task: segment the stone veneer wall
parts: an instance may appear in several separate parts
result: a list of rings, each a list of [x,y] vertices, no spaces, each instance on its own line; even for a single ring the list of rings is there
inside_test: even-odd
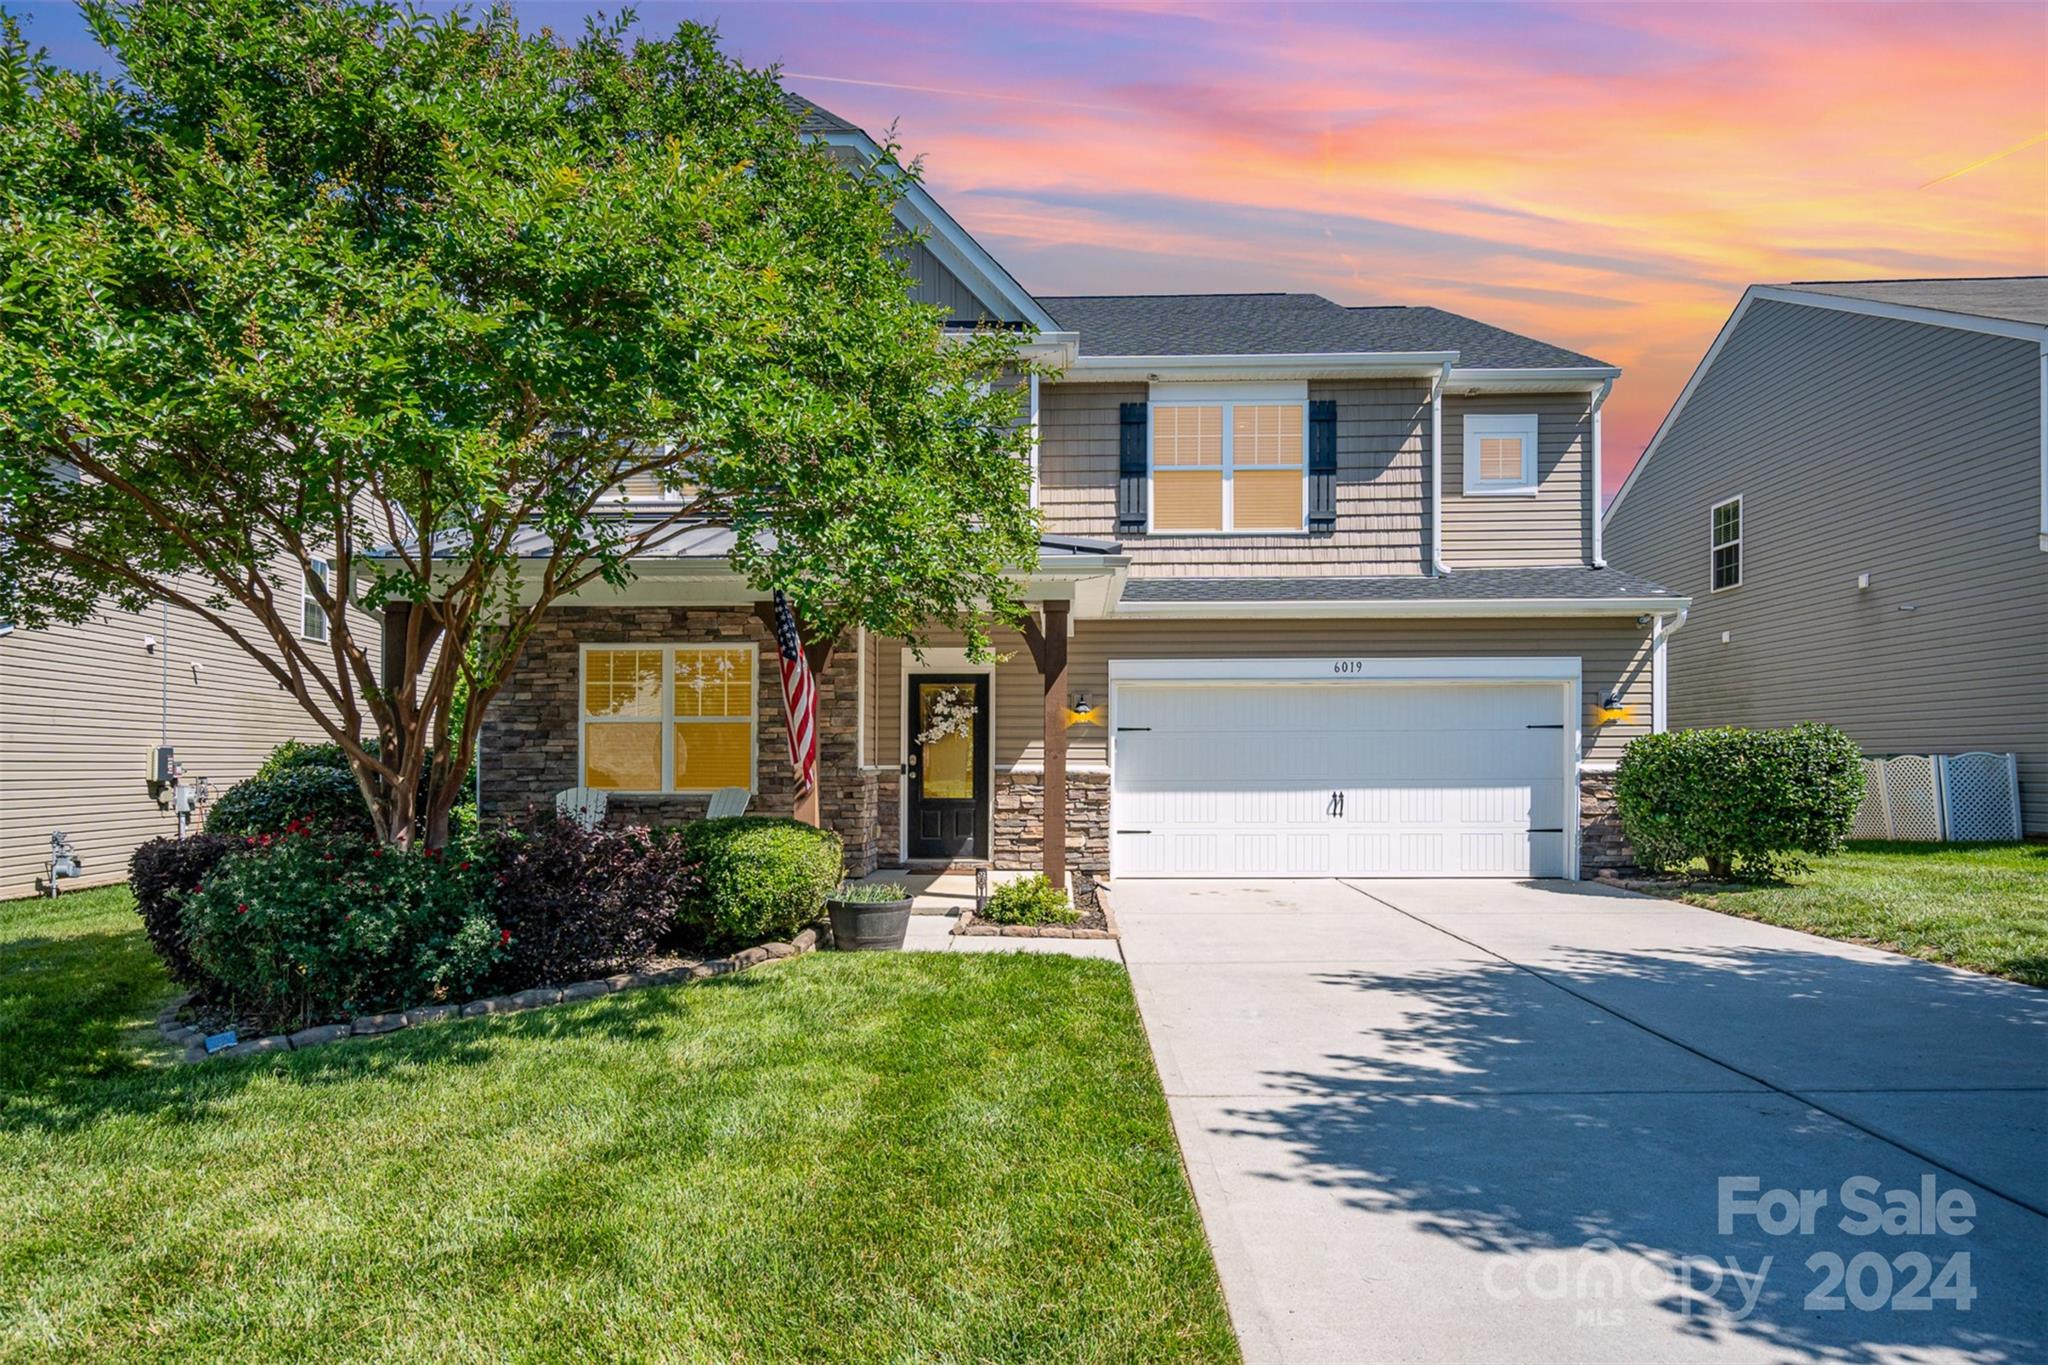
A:
[[[784,815],[794,808],[795,785],[783,728],[780,686],[773,636],[750,608],[690,608],[653,606],[567,607],[553,608],[529,640],[510,680],[491,705],[482,736],[481,813],[486,818],[516,818],[529,809],[551,810],[556,792],[578,785],[579,646],[586,644],[706,643],[752,641],[760,647],[757,687],[757,787],[750,813]],[[857,651],[840,649],[819,677],[821,818],[845,840],[848,874],[865,875],[876,862],[878,794],[874,775],[860,773],[855,748],[859,700]],[[700,796],[612,797],[607,823],[665,823],[702,817],[707,798]]]
[[[1581,774],[1581,831],[1580,876],[1589,877],[1602,870],[1627,868],[1634,865],[1633,854],[1622,828],[1614,792],[1614,774],[1603,772],[1589,772]]]
[[[994,796],[994,866],[1001,869],[1041,867],[1045,800],[1042,772],[997,772]],[[1109,776],[1106,772],[1068,771],[1066,833],[1069,869],[1106,876],[1109,870],[1110,797]]]

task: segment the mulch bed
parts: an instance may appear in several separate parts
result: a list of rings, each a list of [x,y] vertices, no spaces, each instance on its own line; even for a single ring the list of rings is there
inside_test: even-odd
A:
[[[1000,925],[981,921],[974,910],[962,910],[952,931],[955,935],[1093,939],[1115,939],[1119,937],[1107,888],[1099,884],[1083,883],[1083,894],[1076,897],[1076,906],[1081,912],[1080,920],[1070,925]]]
[[[181,1061],[196,1062],[221,1057],[299,1050],[352,1037],[374,1036],[458,1017],[513,1013],[653,986],[674,985],[735,973],[766,962],[802,955],[831,944],[830,922],[820,921],[801,930],[789,941],[764,943],[722,957],[703,959],[662,955],[648,959],[630,971],[559,987],[547,986],[464,1002],[437,1003],[303,1028],[292,1033],[266,1032],[265,1022],[189,994],[170,1004],[156,1019],[163,1040],[181,1049]],[[205,1039],[232,1030],[237,1042],[209,1053]]]

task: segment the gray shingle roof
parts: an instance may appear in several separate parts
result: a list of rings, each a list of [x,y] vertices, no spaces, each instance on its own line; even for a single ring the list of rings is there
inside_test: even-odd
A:
[[[1238,577],[1226,578],[1164,577],[1131,579],[1122,597],[1129,603],[1189,603],[1216,604],[1308,602],[1470,602],[1536,600],[1630,600],[1678,596],[1653,583],[1618,570],[1573,566],[1504,570],[1462,570],[1443,577]]]
[[[816,134],[850,132],[864,132],[858,126],[823,108],[807,98],[785,88],[783,95],[784,102],[801,116],[800,128],[802,132]]]
[[[1062,327],[1079,333],[1083,356],[1459,352],[1459,365],[1478,368],[1546,368],[1600,366],[1604,362],[1432,307],[1346,307],[1314,294],[1269,293],[1090,296],[1040,296],[1039,301]]]
[[[1813,293],[1951,312],[1962,315],[2048,325],[2048,276],[1793,282],[1781,287]]]

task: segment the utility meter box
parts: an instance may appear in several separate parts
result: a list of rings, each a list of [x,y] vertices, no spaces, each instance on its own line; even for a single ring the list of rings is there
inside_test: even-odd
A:
[[[174,781],[174,746],[160,745],[151,748],[149,754],[149,772],[148,781],[153,785],[171,785]]]

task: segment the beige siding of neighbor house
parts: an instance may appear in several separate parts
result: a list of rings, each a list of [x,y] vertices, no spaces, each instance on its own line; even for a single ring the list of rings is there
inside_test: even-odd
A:
[[[134,847],[148,839],[176,834],[176,819],[149,796],[146,783],[150,750],[169,742],[190,776],[209,778],[215,793],[250,775],[274,746],[290,738],[323,741],[326,737],[284,689],[234,642],[207,623],[176,608],[129,612],[107,605],[79,626],[13,631],[0,638],[0,898],[34,894],[54,830],[64,830],[83,862],[84,877],[63,883],[66,890],[121,881]],[[272,580],[280,597],[296,605],[301,586],[296,565],[280,565]],[[359,611],[356,632],[377,660],[381,655],[377,620]],[[229,615],[255,639],[258,633],[253,618],[237,607]]]
[[[1079,622],[1070,644],[1069,697],[1085,696],[1101,710],[1102,725],[1077,725],[1068,730],[1070,765],[1099,768],[1108,763],[1108,664],[1111,659],[1182,659],[1330,657],[1579,657],[1582,667],[1584,756],[1589,765],[1612,765],[1629,741],[1651,729],[1653,680],[1649,631],[1631,618],[1548,618],[1488,622],[1454,621],[1379,622],[1269,619]],[[999,633],[991,703],[993,759],[998,770],[1035,769],[1043,764],[1043,692],[1038,673],[1020,636]],[[868,654],[868,762],[893,767],[902,759],[904,645],[871,636]],[[1615,691],[1630,714],[1627,720],[1596,725],[1594,708]],[[911,659],[911,671],[950,671]],[[934,646],[957,645],[958,639],[934,639]]]
[[[1511,568],[1584,563],[1590,556],[1589,486],[1586,476],[1591,440],[1591,408],[1588,394],[1483,394],[1457,397],[1447,393],[1443,405],[1443,558],[1447,568]],[[1467,496],[1464,491],[1464,417],[1469,414],[1508,415],[1535,414],[1538,418],[1538,491],[1536,495]]]
[[[2019,753],[2025,829],[2048,835],[2048,555],[2039,550],[2041,357],[2037,343],[1762,299],[1749,307],[1610,520],[1604,542],[1610,562],[1694,598],[1690,622],[1669,644],[1671,726],[1782,726],[1813,719],[1841,726],[1869,753],[1994,751]],[[1709,508],[1741,495],[1743,583],[1718,593],[1709,586]]]
[[[1427,385],[1410,381],[1321,381],[1309,384],[1309,399],[1337,402],[1337,522],[1331,534],[1119,535],[1116,524],[1120,404],[1147,401],[1146,385],[1044,384],[1040,401],[1040,503],[1048,534],[1118,539],[1133,559],[1132,576],[1313,576],[1417,575],[1423,572],[1430,410]]]

